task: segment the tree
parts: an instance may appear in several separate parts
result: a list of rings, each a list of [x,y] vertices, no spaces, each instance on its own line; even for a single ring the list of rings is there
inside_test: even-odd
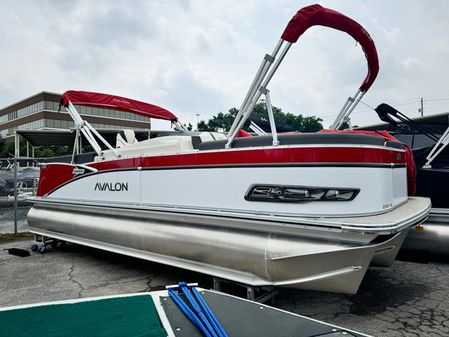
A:
[[[35,153],[35,158],[46,158],[55,156],[55,152],[50,148],[48,147],[44,147],[38,146],[40,147],[36,147],[35,150],[34,155]]]
[[[278,131],[281,131],[286,128],[282,128],[279,126],[286,126],[293,131],[306,132],[315,132],[323,129],[322,123],[322,119],[312,116],[295,115],[287,112],[283,112],[280,108],[273,106],[273,111]],[[228,132],[238,112],[237,108],[232,108],[226,113],[219,112],[216,116],[214,116],[206,122],[201,120],[198,125],[198,131],[217,131],[222,130]],[[252,112],[251,116],[256,116],[256,119],[268,125],[268,112],[265,101],[262,101],[256,104]],[[268,132],[271,130],[263,128]]]
[[[15,146],[14,142],[10,141],[6,141],[2,144],[2,148],[0,154],[0,158],[6,158],[13,157],[14,155],[15,150]]]
[[[197,129],[198,127],[198,131],[205,131],[209,132],[210,131],[214,131],[210,129],[209,128],[209,127],[207,123],[203,120],[201,120],[198,124]]]
[[[72,153],[72,147],[68,146],[36,146],[34,149],[34,158],[46,158],[50,157],[68,155]],[[13,141],[5,141],[1,147],[0,154],[0,158],[10,158],[14,157],[15,153],[15,145]],[[26,142],[21,140],[20,145],[20,154],[22,157],[26,156]],[[30,157],[31,155],[31,149],[30,151]]]

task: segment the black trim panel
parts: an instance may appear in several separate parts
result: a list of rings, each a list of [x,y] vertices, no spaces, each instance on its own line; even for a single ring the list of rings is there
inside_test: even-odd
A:
[[[336,201],[340,202],[351,201],[359,194],[360,190],[359,188],[338,187],[325,187],[297,185],[264,184],[252,184],[249,188],[245,195],[244,199],[248,201],[263,202],[297,203],[313,202],[318,201],[323,202]],[[348,198],[341,197],[346,193],[350,193]],[[339,198],[339,193],[341,194]]]

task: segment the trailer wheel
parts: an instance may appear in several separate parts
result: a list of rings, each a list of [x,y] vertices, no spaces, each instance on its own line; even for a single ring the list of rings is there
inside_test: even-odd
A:
[[[47,250],[46,246],[40,246],[38,250],[40,254],[44,254],[48,251]]]
[[[32,244],[31,246],[31,250],[34,252],[38,252],[39,247],[38,246],[37,244]]]

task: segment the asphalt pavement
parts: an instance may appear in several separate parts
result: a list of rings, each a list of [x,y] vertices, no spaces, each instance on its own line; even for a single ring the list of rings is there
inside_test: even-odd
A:
[[[398,261],[390,268],[370,268],[357,295],[346,295],[296,290],[280,289],[274,305],[279,308],[376,336],[449,336],[449,263],[439,262],[430,262],[422,263]],[[210,277],[188,271],[76,245],[68,245],[45,254],[33,253],[28,257],[21,257],[10,255],[3,249],[11,247],[29,249],[32,241],[21,241],[0,245],[0,307],[57,300],[158,290],[180,281],[197,282],[204,288],[211,288],[212,282]]]

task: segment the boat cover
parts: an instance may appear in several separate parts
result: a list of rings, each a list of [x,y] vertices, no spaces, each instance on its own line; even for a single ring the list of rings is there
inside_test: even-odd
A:
[[[360,24],[346,16],[336,11],[325,8],[317,4],[301,8],[290,21],[284,31],[281,37],[284,40],[293,43],[297,42],[300,36],[309,28],[316,25],[324,26],[336,29],[347,33],[355,39],[361,46],[367,59],[368,65],[368,73],[360,87],[361,92],[366,92],[374,82],[379,70],[379,64],[377,52],[373,41],[368,33]]]
[[[69,103],[87,106],[112,109],[132,113],[146,117],[166,120],[177,121],[177,117],[169,111],[161,107],[151,104],[119,96],[93,92],[69,90],[64,93],[61,100],[61,105],[67,107]]]
[[[166,337],[167,333],[160,320],[151,295],[137,295],[124,297],[93,300],[82,302],[58,304],[52,304],[32,307],[15,309],[1,312],[0,317],[0,329],[10,337],[28,337],[33,335],[66,337],[79,336],[114,337],[122,336],[133,337]]]

